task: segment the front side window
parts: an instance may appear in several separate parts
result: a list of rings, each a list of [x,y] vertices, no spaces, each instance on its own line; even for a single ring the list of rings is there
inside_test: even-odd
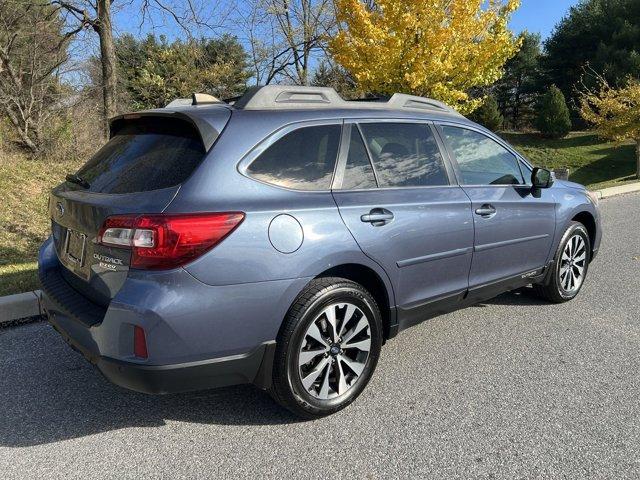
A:
[[[506,185],[523,184],[524,180],[517,159],[514,155],[492,139],[478,132],[460,127],[442,126],[443,133],[457,161],[462,177],[462,185]]]
[[[301,190],[330,190],[334,167],[338,153],[341,125],[319,125],[317,126],[303,127],[290,132],[285,135],[270,146],[256,159],[247,167],[247,174],[254,178],[274,185]]]
[[[381,123],[364,123],[360,125],[364,138],[371,156],[379,187],[414,187],[448,185],[448,179],[441,154],[433,134],[428,125],[417,123],[402,123],[385,122]]]

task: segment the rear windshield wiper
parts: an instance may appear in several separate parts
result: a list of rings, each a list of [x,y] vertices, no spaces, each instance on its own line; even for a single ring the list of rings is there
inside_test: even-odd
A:
[[[67,180],[66,181],[79,185],[87,190],[90,186],[89,182],[88,182],[78,175],[76,174],[67,174],[65,178]]]

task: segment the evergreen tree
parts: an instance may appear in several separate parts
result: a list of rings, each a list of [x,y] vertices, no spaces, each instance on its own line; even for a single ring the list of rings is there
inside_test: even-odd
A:
[[[537,111],[536,126],[543,135],[552,138],[562,138],[571,130],[571,122],[568,108],[563,93],[553,84],[541,98],[537,107]]]
[[[494,92],[500,110],[509,126],[517,130],[532,125],[535,115],[534,108],[537,95],[541,89],[540,82],[540,57],[541,53],[540,34],[521,33],[522,45],[517,54],[505,64],[505,75],[494,85]]]
[[[574,120],[579,118],[577,112],[578,92],[583,89],[583,81],[587,88],[595,88],[598,83],[597,79],[600,75],[614,88],[623,86],[629,76],[640,78],[640,0],[584,0],[569,9],[569,13],[559,22],[551,36],[545,43],[545,53],[542,62],[547,84],[556,84],[570,103]]]
[[[483,104],[471,114],[469,118],[490,130],[499,130],[503,124],[503,117],[498,108],[498,104],[494,96],[490,95],[485,100]]]
[[[171,43],[163,36],[157,37],[151,35],[139,40],[128,34],[116,39],[120,77],[120,87],[123,93],[123,100],[128,104],[128,108],[139,109],[162,107],[175,98],[188,97],[195,92],[207,93],[223,99],[236,96],[244,93],[249,75],[246,52],[235,36],[226,35],[213,39],[192,39],[185,41],[177,40]]]

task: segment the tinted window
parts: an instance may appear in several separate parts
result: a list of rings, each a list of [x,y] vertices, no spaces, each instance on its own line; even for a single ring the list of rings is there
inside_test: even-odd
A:
[[[89,191],[108,193],[131,193],[171,187],[181,183],[191,174],[204,157],[205,151],[198,134],[190,124],[182,121],[163,119],[144,119],[126,124],[76,173],[90,184]]]
[[[455,156],[462,175],[462,183],[468,185],[491,185],[520,184],[524,183],[517,158],[507,150],[489,137],[474,131],[462,128],[443,126],[443,132]]]
[[[360,125],[367,145],[371,154],[379,186],[384,187],[426,186],[447,185],[448,181],[443,162],[436,142],[431,130],[427,125],[410,123],[364,123]]]
[[[363,141],[357,127],[354,125],[351,130],[351,137],[342,186],[341,189],[360,189],[373,188],[377,187],[375,176]]]
[[[305,190],[326,190],[330,188],[333,172],[338,150],[341,127],[337,125],[324,125],[320,126],[305,127],[292,131],[281,138],[268,148],[248,167],[247,172],[253,177],[265,182],[289,188]]]

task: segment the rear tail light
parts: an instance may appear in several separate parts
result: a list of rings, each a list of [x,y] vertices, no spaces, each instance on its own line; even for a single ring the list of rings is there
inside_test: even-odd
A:
[[[111,247],[128,248],[132,249],[131,267],[142,269],[168,269],[180,266],[198,257],[219,243],[236,228],[244,220],[244,212],[227,212],[223,213],[128,215],[111,216],[106,219],[98,235],[98,243]]]
[[[142,327],[138,326],[134,326],[134,355],[137,357],[146,359],[148,356],[147,348],[146,339],[145,333]]]

